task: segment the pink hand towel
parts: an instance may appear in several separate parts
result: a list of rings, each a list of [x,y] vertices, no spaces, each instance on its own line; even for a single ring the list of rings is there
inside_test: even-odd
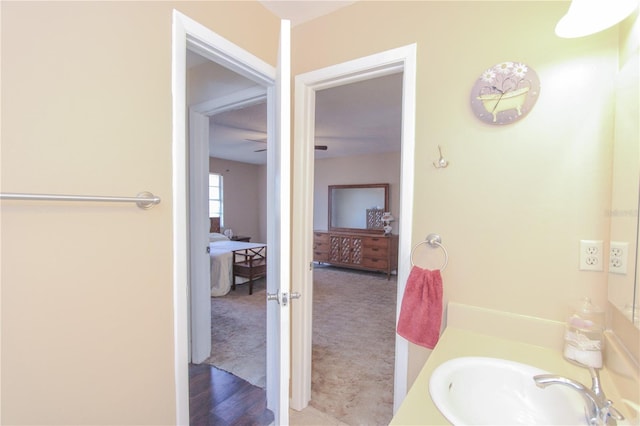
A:
[[[441,274],[439,270],[433,271],[414,266],[411,271],[407,281],[401,306],[397,329],[398,334],[415,344],[433,349],[439,339],[442,317],[442,300],[443,290]]]

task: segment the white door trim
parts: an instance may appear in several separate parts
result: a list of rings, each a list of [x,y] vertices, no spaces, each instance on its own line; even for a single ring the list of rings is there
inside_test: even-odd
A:
[[[294,185],[293,211],[299,213],[293,216],[292,282],[294,286],[293,290],[305,295],[292,310],[292,392],[291,407],[300,410],[307,406],[311,396],[311,370],[312,302],[313,285],[312,280],[313,194],[315,104],[315,91],[403,71],[401,179],[399,223],[399,250],[396,325],[406,280],[410,269],[410,255],[413,218],[412,209],[413,204],[414,178],[416,71],[417,49],[416,43],[299,75],[295,79],[295,114],[294,118],[295,140],[293,181]],[[394,414],[407,393],[408,342],[396,335],[395,351]]]
[[[188,194],[186,102],[186,53],[188,49],[222,65],[272,91],[275,84],[276,73],[275,68],[216,34],[207,28],[174,9],[173,14],[172,43],[172,92],[173,96],[172,115],[172,160],[173,170],[172,174],[173,192],[172,202],[173,230],[173,297],[174,319],[174,350],[176,425],[189,425],[189,381],[188,377],[189,345],[188,281],[189,267],[188,244]]]
[[[190,110],[209,117],[216,114],[236,109],[239,109],[265,102],[267,95],[267,91],[265,87],[260,86],[257,86],[246,89],[240,90],[229,95],[206,101],[191,106]]]

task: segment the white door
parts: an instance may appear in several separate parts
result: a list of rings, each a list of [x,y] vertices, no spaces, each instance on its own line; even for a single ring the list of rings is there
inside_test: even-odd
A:
[[[290,260],[290,141],[290,21],[282,21],[279,65],[276,69],[183,14],[174,10],[172,73],[173,103],[173,174],[174,192],[173,196],[174,274],[174,297],[176,396],[176,424],[189,424],[188,372],[189,352],[189,297],[187,285],[189,276],[188,193],[187,153],[185,101],[186,97],[186,49],[192,50],[211,60],[220,63],[267,88],[268,118],[268,150],[267,185],[268,189],[267,222],[268,268],[267,291],[274,296],[274,301],[267,302],[267,405],[274,413],[275,424],[288,424],[289,386],[289,339],[290,320],[289,316]],[[206,352],[206,345],[193,347],[199,358]],[[202,311],[207,311],[209,296],[207,291],[206,303],[198,303]],[[204,123],[203,117],[198,117],[192,123]],[[194,241],[194,249],[198,251],[200,244]],[[200,216],[196,221],[201,224],[206,223]],[[203,140],[204,131],[195,138]]]
[[[290,351],[290,239],[291,228],[290,209],[291,204],[290,173],[290,22],[283,19],[281,24],[280,43],[275,91],[275,96],[270,96],[268,102],[275,101],[273,119],[269,124],[268,139],[268,164],[276,167],[268,167],[267,212],[268,267],[267,274],[267,291],[269,299],[267,306],[267,407],[274,412],[276,426],[288,424],[289,399]]]

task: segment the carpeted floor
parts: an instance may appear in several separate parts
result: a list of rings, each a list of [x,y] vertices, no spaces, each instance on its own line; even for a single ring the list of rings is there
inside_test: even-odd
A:
[[[249,295],[247,285],[239,285],[235,291],[231,291],[225,296],[211,298],[212,324],[211,328],[212,346],[211,355],[205,362],[235,375],[257,386],[265,388],[266,382],[266,282],[264,278],[254,281],[253,295]]]
[[[395,276],[388,282],[385,275],[326,267],[314,270],[314,295],[312,373],[312,391],[311,406],[349,425],[387,425],[392,418],[396,292]]]
[[[353,425],[387,425],[392,418],[396,291],[396,277],[387,282],[386,275],[328,267],[317,267],[314,271],[314,297],[312,375],[312,394],[311,405],[316,409],[346,424]],[[242,286],[222,298],[212,298],[212,356],[206,361],[259,386],[265,387],[265,297],[264,280],[259,280],[254,286],[254,294],[249,297],[247,288]]]

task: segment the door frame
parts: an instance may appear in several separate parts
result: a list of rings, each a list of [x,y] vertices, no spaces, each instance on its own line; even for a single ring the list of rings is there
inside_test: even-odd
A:
[[[295,76],[295,110],[294,123],[296,147],[294,151],[293,200],[292,210],[301,213],[293,216],[292,245],[292,290],[304,295],[299,304],[292,307],[292,389],[291,408],[301,410],[307,406],[311,398],[311,366],[313,293],[312,274],[314,162],[315,100],[316,91],[396,73],[403,72],[400,203],[399,222],[399,250],[396,318],[397,322],[406,281],[410,270],[410,256],[413,221],[414,174],[417,44],[405,46]],[[394,381],[394,414],[407,394],[408,342],[396,335]]]
[[[186,51],[191,50],[265,87],[267,91],[267,99],[268,117],[275,116],[275,95],[276,69],[270,65],[218,35],[199,23],[174,9],[172,31],[172,125],[172,169],[173,265],[174,350],[176,424],[189,425],[189,379],[188,375],[189,351],[189,252],[188,155],[186,93]],[[273,143],[270,136],[268,143]]]

